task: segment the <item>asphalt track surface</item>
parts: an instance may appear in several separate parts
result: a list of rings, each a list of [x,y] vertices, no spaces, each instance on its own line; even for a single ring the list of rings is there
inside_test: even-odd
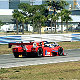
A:
[[[43,64],[56,63],[63,62],[76,61],[80,61],[80,49],[76,49],[74,50],[66,50],[64,51],[66,56],[60,56],[48,57],[44,57],[30,58],[14,58],[13,54],[8,54],[0,55],[0,68],[5,68],[16,67],[23,66],[36,65]]]

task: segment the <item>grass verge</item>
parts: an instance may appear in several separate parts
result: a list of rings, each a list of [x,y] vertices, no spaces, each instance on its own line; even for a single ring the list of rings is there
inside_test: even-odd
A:
[[[12,48],[8,48],[8,45],[6,44],[2,44],[4,45],[0,45],[0,54],[12,54],[12,49],[14,46]]]
[[[76,49],[80,48],[80,41],[75,41],[77,42],[59,42],[57,43],[65,49]]]
[[[6,69],[1,68],[3,69],[0,69],[0,79],[3,80],[80,80],[80,61],[78,62],[73,62],[61,63],[51,64],[41,65],[29,66],[19,67]]]
[[[80,41],[76,41],[78,42],[59,42],[57,43],[65,49],[76,49],[80,48]],[[12,49],[14,46],[12,48],[8,48],[8,45],[0,45],[0,54],[12,54]]]

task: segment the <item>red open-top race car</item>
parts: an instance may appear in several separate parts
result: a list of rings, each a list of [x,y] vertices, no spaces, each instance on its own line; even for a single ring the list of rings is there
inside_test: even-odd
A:
[[[64,51],[62,47],[60,46],[55,42],[53,42],[53,44],[50,43],[46,41],[37,42],[33,41],[29,41],[28,43],[20,42],[22,43],[9,43],[9,47],[10,49],[12,45],[18,45],[12,49],[13,53],[16,58],[19,57],[23,57],[26,56],[24,57],[32,56],[36,56],[40,57],[45,56],[60,56],[64,55]]]

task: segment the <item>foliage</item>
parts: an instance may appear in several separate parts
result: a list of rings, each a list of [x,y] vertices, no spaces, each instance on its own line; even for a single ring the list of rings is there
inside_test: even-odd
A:
[[[13,13],[12,17],[13,15],[13,17],[16,21],[17,33],[18,35],[18,23],[20,20],[20,12],[18,10],[14,10]]]
[[[47,1],[45,2],[49,5],[47,6],[51,6],[53,9],[53,10],[57,9],[55,10],[60,10],[66,8],[64,7],[68,5],[69,4],[65,1],[61,0],[54,0],[52,1]]]
[[[70,17],[71,11],[64,9],[63,8],[64,16],[63,21],[67,22],[66,23],[66,32],[68,32],[68,21],[72,21],[72,18]]]
[[[3,68],[0,69],[0,74],[6,73],[9,72],[9,71]]]
[[[25,3],[20,3],[18,6],[18,8],[24,12],[26,14],[30,11],[31,7],[29,4]]]
[[[61,21],[63,22],[63,21],[66,21],[67,22],[67,19],[70,20],[70,17],[67,17],[67,15],[70,15],[70,14],[68,14],[66,15],[66,13],[69,13],[64,9],[66,5],[67,7],[68,3],[66,1],[63,1],[63,0],[53,0],[53,1],[45,1],[45,4],[42,4],[42,5],[30,5],[26,3],[21,3],[19,4],[19,10],[14,10],[13,16],[16,19],[17,28],[18,28],[18,22],[22,23],[23,28],[24,28],[24,23],[29,23],[34,25],[32,25],[33,26],[33,28],[36,28],[37,27],[37,28],[41,28],[41,26],[45,25],[45,23],[48,19],[51,19],[51,25],[53,24],[54,21],[54,24],[55,24],[55,32],[56,32],[56,19],[58,24],[58,20],[61,15]],[[50,6],[53,11],[53,14],[52,14],[50,16],[48,8]],[[58,10],[60,10],[61,11],[61,13],[57,13]],[[63,17],[63,14],[66,15],[65,17]],[[24,34],[24,29],[23,30],[22,34]],[[66,11],[65,14],[64,14],[64,10]],[[52,30],[51,30],[51,33],[52,33]],[[51,29],[53,29],[51,28]]]
[[[2,26],[4,23],[3,24],[1,20],[0,22],[0,26]]]
[[[33,24],[34,29],[35,27],[34,25],[38,26],[36,27],[38,28],[42,29],[41,28],[42,24],[43,26],[46,20],[47,20],[46,16],[48,15],[44,13],[47,12],[47,8],[46,8],[42,5],[35,5],[31,6],[32,10],[31,8],[29,12],[30,12],[30,18]],[[41,34],[41,29],[40,31]]]
[[[13,18],[14,18],[19,21],[20,14],[18,10],[15,9],[13,12],[13,16],[12,14]]]
[[[66,5],[67,7],[68,3],[66,1],[60,0],[56,0],[58,1],[52,0],[54,1],[46,1],[47,5],[51,7],[49,8],[52,8],[53,12],[51,15],[51,17],[49,14],[48,19],[50,18],[51,20],[51,28],[54,21],[55,27],[55,34],[56,32],[56,20],[58,20],[60,15],[60,14],[57,13],[58,10],[61,10],[65,8]],[[52,32],[52,27],[51,29],[51,34]]]
[[[69,22],[67,21],[72,21],[71,16],[70,18],[71,11],[64,9],[63,8],[64,17],[63,21]]]

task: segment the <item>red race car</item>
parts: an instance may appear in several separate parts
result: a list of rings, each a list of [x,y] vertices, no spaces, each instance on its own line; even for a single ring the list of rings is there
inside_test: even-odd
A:
[[[26,56],[24,57],[32,56],[36,56],[40,57],[45,56],[60,56],[64,55],[64,51],[62,47],[57,44],[58,43],[53,42],[53,44],[50,43],[46,41],[37,42],[33,41],[31,41],[27,43],[20,42],[22,43],[9,43],[9,47],[10,49],[12,45],[18,45],[12,49],[13,53],[16,58],[19,57],[21,57]]]

